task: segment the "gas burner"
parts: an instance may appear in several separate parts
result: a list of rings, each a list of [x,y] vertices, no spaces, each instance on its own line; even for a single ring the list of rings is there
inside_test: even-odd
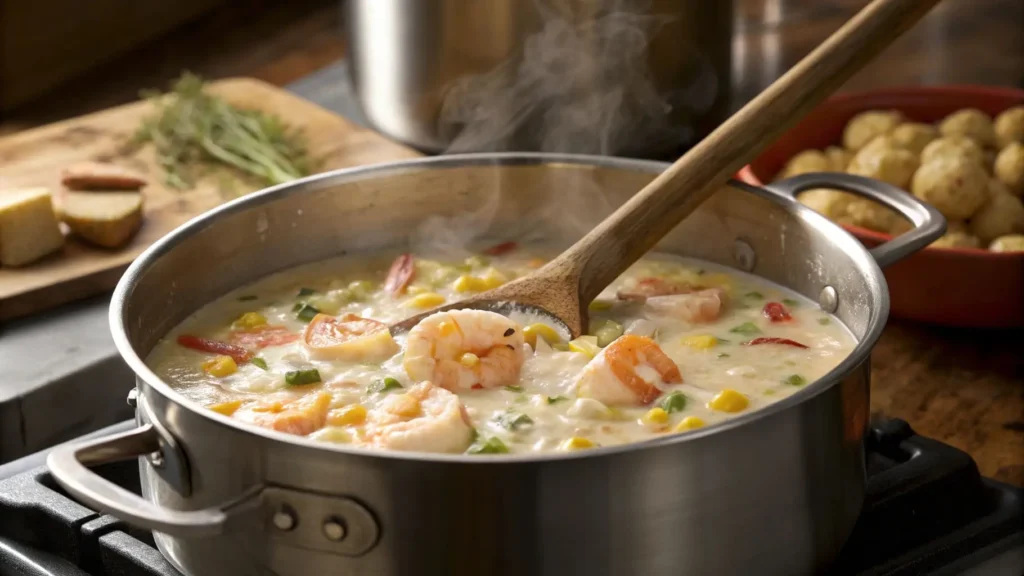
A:
[[[910,576],[973,573],[1014,576],[1024,573],[1024,490],[982,478],[973,460],[966,453],[931,439],[916,435],[905,421],[891,420],[872,427],[867,442],[868,485],[865,505],[854,531],[831,574],[838,576]],[[40,576],[182,576],[157,551],[151,533],[133,528],[110,516],[97,513],[68,497],[41,464],[46,454],[39,454],[0,468],[0,574]],[[101,476],[139,494],[138,465],[131,461],[96,468]],[[98,432],[97,436],[132,427],[134,423],[129,422]]]

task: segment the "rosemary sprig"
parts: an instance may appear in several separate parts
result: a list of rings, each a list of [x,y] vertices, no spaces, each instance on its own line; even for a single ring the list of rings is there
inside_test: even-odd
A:
[[[307,175],[313,171],[313,164],[307,154],[302,133],[289,128],[278,117],[256,110],[241,109],[207,92],[205,82],[197,76],[186,72],[174,83],[168,95],[150,92],[142,94],[153,103],[157,112],[144,120],[135,135],[134,142],[140,144],[153,143],[158,161],[164,170],[166,183],[173,188],[188,189],[194,187],[205,166],[211,163],[226,165],[254,177],[265,185],[279,184]]]

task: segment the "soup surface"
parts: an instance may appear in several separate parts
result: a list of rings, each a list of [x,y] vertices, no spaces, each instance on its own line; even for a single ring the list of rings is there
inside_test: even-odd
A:
[[[281,272],[219,298],[187,319],[157,345],[148,359],[149,367],[187,397],[235,420],[291,434],[373,449],[480,454],[567,451],[638,441],[666,434],[683,433],[755,410],[796,392],[834,368],[856,343],[838,320],[822,312],[815,303],[756,277],[697,261],[653,253],[631,267],[592,304],[590,335],[569,341],[539,318],[469,310],[435,313],[409,332],[392,338],[386,324],[496,286],[542,265],[553,252],[506,242],[456,262],[415,255],[345,258]]]

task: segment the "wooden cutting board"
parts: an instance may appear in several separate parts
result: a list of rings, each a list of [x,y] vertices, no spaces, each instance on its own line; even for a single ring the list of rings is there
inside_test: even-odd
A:
[[[206,177],[193,190],[181,191],[163,186],[163,176],[150,146],[133,152],[125,152],[126,144],[143,118],[153,111],[148,102],[138,102],[30,130],[0,139],[0,195],[13,188],[46,186],[56,194],[60,189],[61,169],[76,161],[87,160],[108,161],[131,168],[147,176],[149,183],[144,189],[144,225],[128,246],[117,250],[106,250],[83,244],[70,235],[62,251],[22,268],[0,268],[0,321],[29,314],[112,289],[129,263],[153,242],[189,219],[247,191],[236,187],[224,187],[224,178]],[[276,114],[289,124],[304,131],[311,156],[323,159],[321,169],[326,170],[418,157],[418,153],[279,88],[254,79],[238,78],[211,83],[211,90],[235,105],[259,109]]]

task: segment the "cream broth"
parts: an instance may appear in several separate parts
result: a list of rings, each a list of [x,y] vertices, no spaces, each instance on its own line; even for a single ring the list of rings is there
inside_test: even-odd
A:
[[[421,254],[392,266],[394,257],[349,257],[285,271],[225,295],[186,319],[155,347],[146,363],[187,398],[240,421],[284,432],[374,449],[484,454],[576,450],[638,441],[666,434],[683,433],[750,412],[789,396],[829,372],[850,353],[856,342],[838,320],[822,312],[816,304],[774,284],[738,271],[664,254],[650,254],[630,268],[591,305],[591,335],[571,342],[535,317],[463,311],[429,318],[410,333],[391,338],[382,326],[531,272],[551,254],[539,248],[507,245],[459,262],[445,262]]]

